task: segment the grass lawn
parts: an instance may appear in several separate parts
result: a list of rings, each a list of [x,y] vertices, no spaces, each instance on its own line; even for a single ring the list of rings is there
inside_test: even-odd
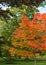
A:
[[[14,64],[8,64],[0,63],[0,65],[34,65],[34,62],[32,61],[16,61],[16,63]],[[46,61],[37,61],[37,65],[46,65]]]
[[[34,61],[32,60],[15,60],[15,64],[8,64],[2,63],[0,62],[0,65],[34,65]],[[46,60],[41,60],[42,59],[46,59],[46,55],[42,57],[41,56],[37,57],[37,65],[46,65]],[[3,60],[3,58],[0,58],[0,61],[4,61]],[[39,58],[40,60],[38,60]]]

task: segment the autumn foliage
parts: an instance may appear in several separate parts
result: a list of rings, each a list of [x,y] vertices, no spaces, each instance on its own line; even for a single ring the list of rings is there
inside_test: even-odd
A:
[[[21,57],[31,57],[35,55],[37,56],[37,55],[40,55],[40,54],[46,54],[46,14],[39,14],[39,13],[36,13],[36,14],[35,13],[33,19],[31,21],[26,16],[22,16],[22,19],[21,22],[19,23],[20,27],[15,29],[13,33],[12,33],[12,36],[13,38],[12,38],[12,44],[11,44],[13,47],[9,48],[9,52],[10,52],[11,56],[15,56],[16,55],[16,56],[21,56]],[[14,48],[13,48],[14,47]]]

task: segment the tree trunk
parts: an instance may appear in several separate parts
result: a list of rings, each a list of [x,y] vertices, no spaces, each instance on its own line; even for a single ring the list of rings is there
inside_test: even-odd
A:
[[[34,65],[36,65],[36,56],[34,56]]]

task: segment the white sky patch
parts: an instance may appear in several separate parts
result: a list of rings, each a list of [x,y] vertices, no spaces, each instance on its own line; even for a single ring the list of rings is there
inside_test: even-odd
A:
[[[7,10],[5,9],[10,8],[9,4],[2,2],[4,3],[0,3],[0,8],[3,10]]]
[[[42,14],[42,13],[46,13],[46,4],[44,7],[40,6],[41,7],[38,7],[39,12]]]
[[[5,10],[9,7],[5,6],[5,7],[1,4],[0,3],[0,8],[3,10]]]

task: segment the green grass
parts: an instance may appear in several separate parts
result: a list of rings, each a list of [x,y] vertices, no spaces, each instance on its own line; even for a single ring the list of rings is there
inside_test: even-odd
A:
[[[34,62],[32,61],[14,61],[17,63],[13,64],[10,64],[0,63],[0,65],[34,65]],[[37,61],[37,65],[46,65],[46,61]]]
[[[23,60],[21,59],[21,60],[16,59],[14,64],[11,63],[11,64],[6,64],[6,63],[4,63],[4,58],[0,58],[0,65],[34,65],[34,61],[30,59],[30,60]],[[41,59],[46,59],[46,55],[42,57],[41,56],[37,57],[37,65],[46,65],[46,60],[41,60]],[[3,61],[1,62],[1,61]],[[3,63],[2,63],[3,62]]]

